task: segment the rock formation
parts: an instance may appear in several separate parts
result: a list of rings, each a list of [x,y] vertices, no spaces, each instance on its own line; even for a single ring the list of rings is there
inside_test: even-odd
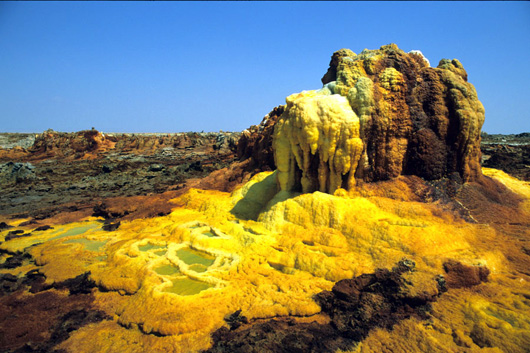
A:
[[[483,132],[481,135],[481,147],[483,167],[499,169],[521,180],[530,181],[530,132],[522,133],[514,135],[504,135],[488,134]]]
[[[317,190],[332,193],[339,188],[349,189],[355,184],[355,180],[374,181],[391,179],[403,174],[419,176],[428,180],[435,180],[456,172],[465,181],[474,181],[480,177],[480,133],[484,118],[484,108],[478,100],[475,89],[467,80],[467,74],[459,60],[442,59],[437,68],[431,68],[427,60],[417,51],[406,53],[398,48],[394,43],[375,50],[364,50],[359,56],[347,49],[341,49],[333,54],[328,71],[323,78],[324,87],[317,91],[306,91],[286,97],[287,106],[276,124],[273,145],[281,190],[311,192]]]
[[[332,193],[344,184],[348,189],[354,185],[354,174],[363,149],[363,145],[359,134],[360,126],[359,119],[350,107],[346,98],[339,95],[327,95],[314,91],[291,95],[287,99],[287,108],[276,126],[273,143],[278,171],[278,181],[282,190],[290,190],[299,189],[299,182],[303,192],[310,192],[318,190]]]
[[[272,147],[272,141],[275,125],[278,120],[285,110],[285,106],[277,106],[270,113],[266,115],[258,126],[254,125],[242,132],[237,144],[237,156],[242,160],[250,159],[249,167],[259,167],[259,171],[267,171],[276,169]]]

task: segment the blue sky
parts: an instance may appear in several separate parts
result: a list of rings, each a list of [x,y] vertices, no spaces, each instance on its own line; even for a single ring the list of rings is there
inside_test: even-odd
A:
[[[375,49],[394,42],[404,51],[420,49],[435,67],[441,58],[457,58],[462,62],[486,110],[486,120],[483,130],[489,133],[518,133],[530,130],[530,101],[528,85],[530,81],[530,2],[158,2],[0,2],[0,132],[40,132],[50,128],[59,131],[77,131],[94,127],[100,131],[115,132],[239,131],[259,122],[272,108],[285,102],[285,97],[292,93],[321,87],[320,79],[326,71],[333,52],[341,48],[348,48],[359,54],[364,48]]]

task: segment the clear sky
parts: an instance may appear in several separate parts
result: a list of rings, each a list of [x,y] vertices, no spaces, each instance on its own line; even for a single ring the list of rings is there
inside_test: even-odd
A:
[[[375,49],[393,42],[407,52],[414,49],[421,50],[435,67],[442,58],[457,58],[462,62],[486,110],[486,120],[483,130],[489,133],[518,133],[530,130],[530,2],[158,2],[0,2],[0,132],[40,132],[50,128],[59,131],[77,131],[93,127],[104,132],[240,131],[259,122],[274,107],[284,103],[287,95],[304,90],[319,89],[333,52],[341,48],[348,48],[359,54],[364,48]]]

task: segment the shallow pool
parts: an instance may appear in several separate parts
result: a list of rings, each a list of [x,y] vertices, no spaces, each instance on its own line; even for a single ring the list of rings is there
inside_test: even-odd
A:
[[[167,246],[156,245],[149,243],[138,247],[140,251],[144,252],[155,249],[165,249],[166,247]]]
[[[208,237],[217,237],[217,235],[211,231],[205,231],[207,232],[203,232],[202,234]]]
[[[181,273],[180,272],[178,268],[172,265],[168,264],[169,265],[163,265],[154,269],[154,270],[157,274],[169,276],[177,274]]]
[[[78,243],[83,244],[85,249],[89,251],[93,251],[96,252],[100,251],[102,247],[106,244],[106,241],[95,241],[82,238],[80,239],[75,239],[67,240],[63,243]]]
[[[212,265],[215,261],[215,257],[208,254],[207,253],[189,248],[184,248],[176,251],[176,255],[185,263],[190,266],[190,269],[197,272],[202,272],[206,271],[208,267]]]
[[[100,223],[91,223],[86,225],[75,227],[50,239],[51,240],[59,239],[65,237],[79,235],[84,233],[90,230],[100,227]]]
[[[185,296],[197,294],[205,290],[213,287],[212,285],[204,282],[198,281],[186,277],[182,278],[177,278],[172,281],[172,286],[164,289],[165,292],[167,292]]]

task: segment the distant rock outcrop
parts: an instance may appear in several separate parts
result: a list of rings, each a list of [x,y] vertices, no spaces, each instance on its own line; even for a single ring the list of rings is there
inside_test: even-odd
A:
[[[333,54],[328,71],[322,79],[324,87],[317,91],[306,91],[286,97],[287,105],[275,125],[273,147],[281,190],[311,192],[316,190],[332,193],[338,188],[351,189],[357,180],[370,181],[387,180],[403,175],[416,175],[428,180],[435,180],[457,172],[464,182],[480,179],[480,133],[484,118],[484,109],[472,84],[467,82],[467,74],[459,60],[442,59],[437,68],[432,68],[419,50],[406,53],[392,43],[377,50],[364,50],[359,56],[347,49],[341,49]],[[242,154],[249,155],[268,149],[260,144],[259,149]]]
[[[65,133],[48,130],[37,136],[33,145],[27,150],[33,155],[50,157],[52,156],[81,158],[87,154],[95,152],[102,149],[108,149],[114,147],[114,142],[106,138],[104,134],[96,130],[85,130],[74,133]]]
[[[239,137],[239,133],[222,132],[216,133],[198,133],[194,132],[182,133],[153,133],[142,134],[114,133],[106,134],[93,129],[69,133],[48,130],[36,136],[33,145],[25,149],[13,151],[0,148],[0,159],[15,158],[22,160],[40,160],[48,158],[85,159],[95,159],[97,155],[109,152],[120,153],[131,153],[149,155],[157,153],[163,153],[164,149],[170,153],[174,149],[192,149],[203,146],[210,152],[232,153],[235,148],[236,142]]]
[[[29,134],[4,134],[11,148],[0,148],[0,215],[19,215],[41,219],[52,217],[56,214],[65,211],[90,215],[93,207],[105,200],[112,218],[124,218],[154,216],[169,213],[172,207],[166,200],[175,197],[175,193],[183,193],[190,187],[216,188],[222,190],[235,187],[242,179],[233,178],[222,171],[236,160],[235,147],[240,132],[176,133],[151,133],[145,134],[115,133],[103,133],[94,129],[71,133],[48,130],[40,134],[32,134],[34,141],[32,146],[21,147],[20,140],[24,143]],[[152,198],[154,203],[145,200],[146,195],[160,195]],[[204,178],[213,172],[218,172],[208,180]]]
[[[509,174],[516,177],[521,180],[530,181],[530,133],[527,132],[514,135],[504,135],[488,134],[484,132],[481,135],[482,166],[489,168],[499,169]]]

